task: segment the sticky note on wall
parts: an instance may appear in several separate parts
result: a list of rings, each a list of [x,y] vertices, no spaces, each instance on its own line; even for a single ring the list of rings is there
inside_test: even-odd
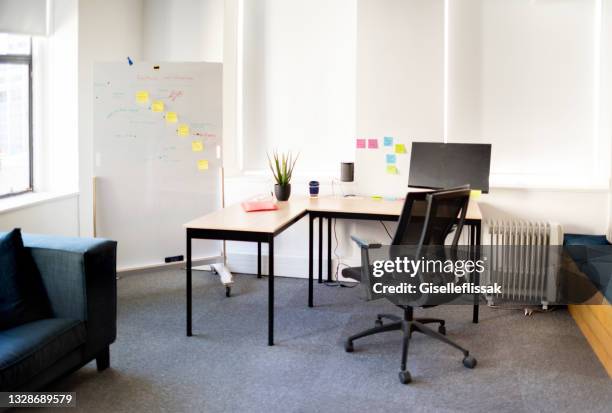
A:
[[[395,153],[398,154],[403,154],[407,153],[406,148],[404,144],[395,144]]]
[[[163,112],[164,110],[164,102],[159,100],[155,100],[157,101],[153,101],[152,106],[151,108],[153,112]]]
[[[392,174],[394,175],[398,174],[398,170],[396,166],[394,165],[387,165],[387,166],[386,170],[388,174]]]
[[[393,145],[393,137],[388,137],[388,136],[383,138],[383,142],[385,147],[392,147]]]
[[[189,126],[185,124],[182,124],[178,126],[177,132],[178,136],[183,137],[189,136],[190,132]]]
[[[395,164],[396,162],[396,155],[394,154],[387,154],[386,157],[386,162],[389,164]]]
[[[208,170],[209,167],[208,160],[198,160],[197,165],[198,170]]]
[[[202,141],[192,141],[192,151],[195,152],[200,152],[204,150],[204,145]]]
[[[147,103],[149,100],[149,95],[148,91],[140,91],[136,92],[136,99],[137,103]]]
[[[364,149],[366,146],[366,140],[364,139],[357,139],[356,142],[356,148],[360,149]]]
[[[378,147],[378,139],[368,139],[368,148],[371,149],[377,149]]]
[[[167,123],[175,123],[178,121],[178,117],[176,112],[166,112],[165,117]]]

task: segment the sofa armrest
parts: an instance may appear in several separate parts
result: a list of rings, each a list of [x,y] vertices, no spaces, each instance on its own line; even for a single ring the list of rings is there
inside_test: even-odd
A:
[[[88,341],[112,343],[116,336],[117,289],[116,284],[116,254],[117,242],[103,239],[58,237],[54,236],[30,235],[23,234],[24,245],[29,249],[43,280],[54,317],[78,319],[86,322],[88,333]]]
[[[366,240],[354,235],[351,235],[351,239],[361,248],[370,249],[375,248],[379,248],[383,245],[382,244],[368,240]]]

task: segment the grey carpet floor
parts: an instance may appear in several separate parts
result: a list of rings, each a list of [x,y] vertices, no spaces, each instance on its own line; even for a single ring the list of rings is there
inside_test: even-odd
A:
[[[446,319],[448,336],[463,344],[479,360],[475,370],[463,368],[459,351],[416,333],[410,343],[409,366],[414,382],[407,386],[398,383],[400,332],[392,332],[356,341],[354,354],[344,353],[343,340],[350,334],[372,326],[377,312],[398,312],[394,306],[384,300],[365,302],[360,299],[357,288],[333,288],[315,284],[315,309],[307,308],[307,280],[280,278],[276,280],[276,346],[267,347],[267,280],[245,275],[237,276],[233,297],[226,298],[222,287],[215,277],[205,272],[196,273],[194,284],[194,337],[185,337],[184,272],[179,270],[160,270],[126,276],[119,280],[118,340],[111,348],[111,369],[97,373],[94,362],[52,386],[51,390],[76,392],[78,408],[66,411],[107,412],[376,412],[380,411],[433,412],[467,411],[502,412],[612,412],[612,383],[571,318],[565,310],[525,317],[518,311],[481,308],[481,323],[471,324],[471,306],[438,307],[416,312]]]

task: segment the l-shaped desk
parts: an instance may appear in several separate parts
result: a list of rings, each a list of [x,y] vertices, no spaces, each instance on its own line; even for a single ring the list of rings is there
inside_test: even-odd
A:
[[[239,203],[216,211],[194,220],[184,225],[186,229],[186,330],[187,336],[192,336],[192,239],[203,239],[258,242],[258,274],[261,274],[261,243],[269,243],[268,270],[268,345],[274,345],[274,238],[303,217],[309,215],[309,269],[308,306],[313,308],[314,282],[314,269],[313,244],[314,220],[319,218],[319,242],[318,281],[322,283],[322,253],[323,219],[327,219],[328,246],[327,255],[327,278],[331,279],[331,241],[332,219],[397,221],[402,211],[403,200],[390,201],[361,197],[350,197],[322,196],[318,198],[294,197],[285,202],[277,202],[278,210],[246,213]],[[465,225],[470,227],[469,238],[470,245],[480,245],[482,215],[476,202],[470,201],[466,215]],[[478,305],[475,300],[473,316],[473,323],[478,322]]]

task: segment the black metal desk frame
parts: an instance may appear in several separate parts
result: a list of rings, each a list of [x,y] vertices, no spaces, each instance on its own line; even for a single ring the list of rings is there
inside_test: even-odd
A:
[[[186,335],[192,337],[192,240],[197,239],[258,242],[258,261],[257,270],[258,278],[261,278],[261,243],[267,243],[269,247],[268,258],[268,346],[274,346],[274,238],[306,215],[309,215],[309,266],[308,307],[314,307],[314,220],[318,218],[318,283],[323,283],[323,220],[327,218],[327,280],[332,281],[332,225],[333,219],[395,221],[399,220],[399,215],[388,215],[361,213],[314,211],[306,211],[297,215],[274,232],[260,232],[229,230],[186,228]],[[476,219],[466,219],[465,225],[469,227],[469,245],[480,245],[481,231],[481,221]],[[473,314],[473,322],[478,323],[478,297],[475,295]]]

